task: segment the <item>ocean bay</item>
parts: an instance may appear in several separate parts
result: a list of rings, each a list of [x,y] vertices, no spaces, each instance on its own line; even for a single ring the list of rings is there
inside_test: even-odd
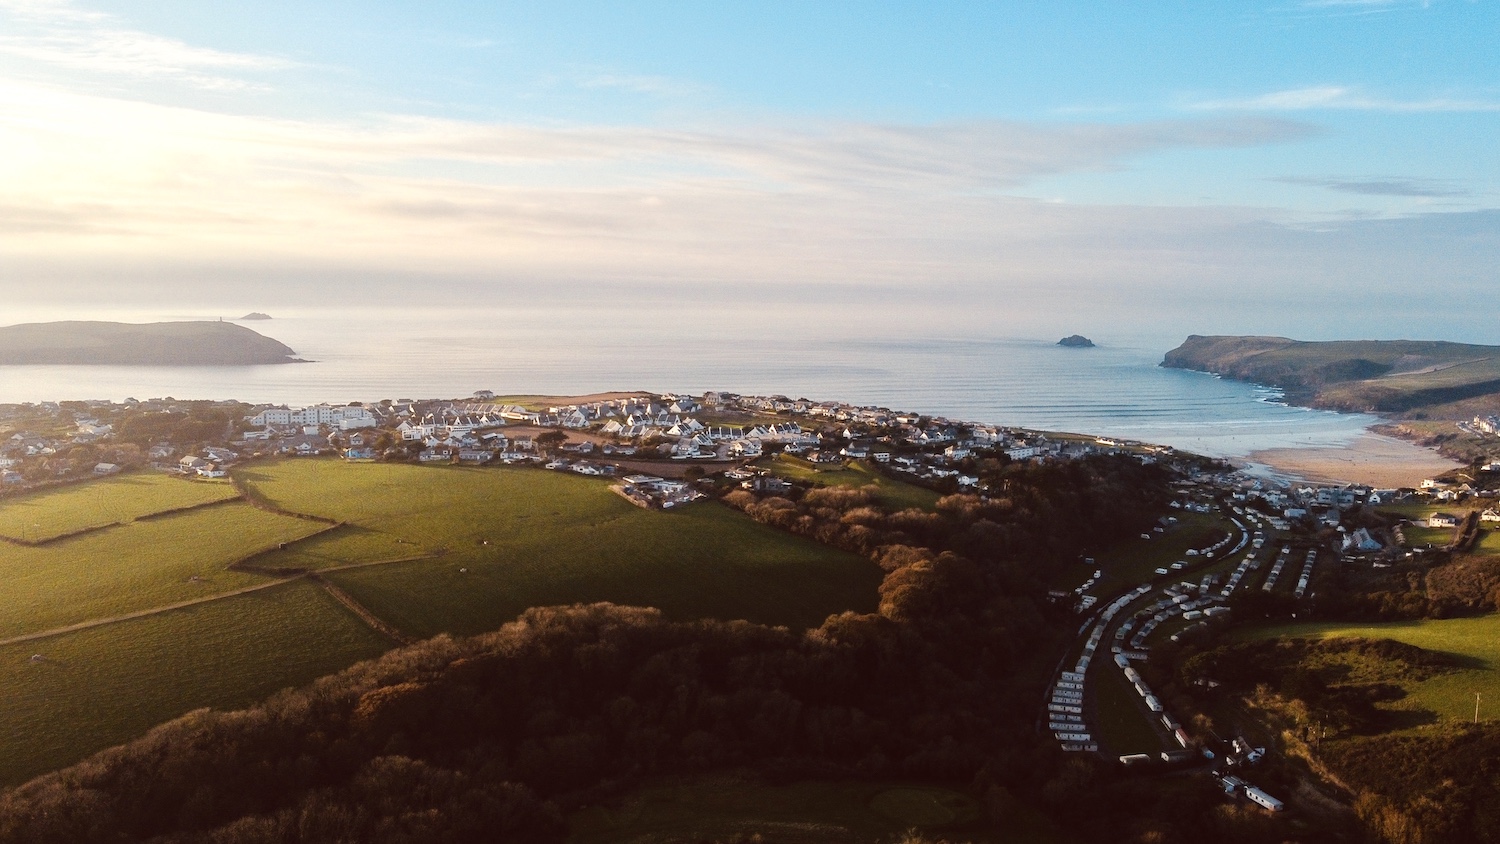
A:
[[[871,324],[858,320],[812,325],[789,323],[781,313],[745,309],[741,314],[687,321],[659,309],[534,307],[509,310],[307,311],[244,324],[288,344],[311,363],[240,367],[0,366],[0,402],[159,397],[299,404],[421,397],[462,397],[484,388],[503,394],[578,394],[619,389],[696,392],[715,389],[880,405],[972,421],[1136,439],[1234,459],[1267,449],[1340,447],[1352,442],[1377,420],[1372,417],[1283,406],[1270,389],[1157,366],[1171,339],[1095,335],[1096,349],[1065,348],[1044,337],[989,336],[969,325],[951,337],[932,324]],[[145,321],[204,318],[202,314],[133,312],[100,318]]]

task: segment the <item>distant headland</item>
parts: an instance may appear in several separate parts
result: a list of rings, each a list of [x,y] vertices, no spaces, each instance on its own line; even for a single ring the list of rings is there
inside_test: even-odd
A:
[[[1096,346],[1090,339],[1081,335],[1075,334],[1064,338],[1058,341],[1057,345],[1066,347],[1083,348],[1092,348]]]
[[[242,366],[301,362],[290,347],[245,327],[230,322],[192,321],[139,324],[90,321],[66,321],[0,326],[0,365],[135,365],[158,366]]]
[[[239,321],[253,321],[270,320],[273,318],[269,315],[261,312],[251,312],[239,318]]]
[[[1191,336],[1177,348],[1166,353],[1161,366],[1201,371],[1283,389],[1287,403],[1333,410],[1387,414],[1406,420],[1456,420],[1500,412],[1500,346],[1410,340],[1305,342],[1281,337],[1251,336]]]

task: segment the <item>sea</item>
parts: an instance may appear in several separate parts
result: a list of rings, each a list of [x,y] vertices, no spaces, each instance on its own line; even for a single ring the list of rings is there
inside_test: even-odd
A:
[[[603,309],[531,302],[504,307],[323,308],[277,312],[270,320],[239,323],[291,346],[306,363],[243,367],[0,366],[0,403],[133,398],[226,399],[295,405],[408,398],[459,398],[487,389],[499,394],[577,395],[616,390],[699,393],[710,389],[876,405],[969,421],[1140,440],[1233,460],[1267,448],[1344,446],[1363,434],[1375,417],[1289,407],[1274,389],[1159,366],[1162,356],[1184,337],[1095,332],[1096,348],[1062,348],[1056,338],[1003,325],[947,328],[930,320],[864,319],[823,306],[806,311],[721,308],[709,311],[616,304]],[[136,322],[220,317],[206,312],[161,309],[91,313],[89,317]]]

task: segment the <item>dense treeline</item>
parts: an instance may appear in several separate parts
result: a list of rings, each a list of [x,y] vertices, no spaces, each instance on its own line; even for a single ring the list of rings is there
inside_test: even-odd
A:
[[[1183,653],[1179,665],[1185,687],[1200,688],[1192,681],[1208,677],[1222,685],[1204,698],[1227,695],[1248,700],[1279,728],[1287,744],[1352,793],[1354,813],[1371,840],[1400,844],[1452,844],[1500,841],[1500,726],[1455,724],[1427,725],[1419,731],[1393,732],[1420,722],[1420,713],[1387,710],[1376,705],[1404,697],[1400,684],[1425,680],[1456,670],[1456,658],[1391,640],[1341,638],[1324,640],[1285,639],[1236,643]]]
[[[1342,567],[1327,575],[1324,588],[1318,588],[1317,616],[1321,618],[1345,621],[1385,621],[1448,618],[1482,613],[1500,608],[1500,559],[1486,556],[1439,553],[1430,558],[1381,570]]]
[[[564,811],[654,775],[728,769],[755,771],[766,777],[900,778],[968,784],[994,807],[1012,805],[1005,792],[1036,799],[1068,819],[1069,828],[1088,840],[1200,840],[1204,834],[1248,840],[1261,821],[1228,807],[1200,784],[1183,783],[1162,797],[1094,760],[1065,760],[1033,728],[1042,686],[1070,626],[1048,623],[1036,573],[1083,548],[1138,532],[1166,493],[1166,472],[1127,460],[1101,459],[1039,469],[1014,469],[1001,499],[949,496],[935,513],[886,514],[862,491],[812,490],[795,502],[741,501],[756,517],[870,553],[887,568],[877,613],[839,615],[806,632],[727,621],[668,622],[655,610],[607,605],[534,609],[495,633],[462,640],[442,637],[399,650],[236,713],[198,712],[158,728],[144,738],[0,795],[0,840],[8,842],[373,842],[561,841]]]
[[[799,495],[758,497],[741,489],[728,493],[724,500],[760,521],[880,560],[890,549],[913,546],[950,552],[996,565],[1016,565],[1015,575],[1028,578],[1047,575],[1046,567],[1131,535],[1160,515],[1169,499],[1167,485],[1171,473],[1163,467],[1120,455],[1038,465],[993,463],[982,475],[995,495],[953,494],[939,499],[936,513],[914,508],[888,513],[879,506],[878,488],[813,488]],[[882,561],[888,569],[896,563]]]

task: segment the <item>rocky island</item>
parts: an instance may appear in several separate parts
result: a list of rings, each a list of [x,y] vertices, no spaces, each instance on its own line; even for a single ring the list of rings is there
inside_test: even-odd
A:
[[[272,319],[272,317],[267,314],[260,312],[251,312],[239,318],[240,321],[259,321]]]
[[[1064,338],[1058,341],[1057,345],[1066,347],[1081,348],[1092,348],[1096,346],[1090,339],[1081,335],[1075,334]]]
[[[135,324],[95,321],[66,321],[22,324],[0,328],[0,365],[124,365],[147,366],[241,366],[300,362],[290,347],[247,328],[229,322],[193,321]]]

